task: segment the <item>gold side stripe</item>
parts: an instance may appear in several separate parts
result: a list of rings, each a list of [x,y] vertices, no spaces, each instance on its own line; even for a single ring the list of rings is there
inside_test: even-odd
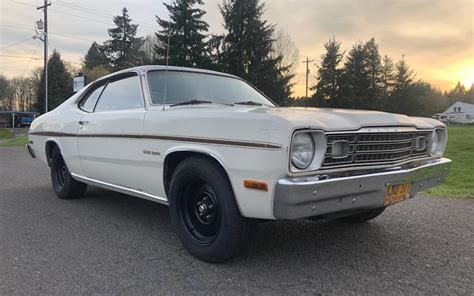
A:
[[[280,145],[257,142],[250,142],[230,140],[203,138],[188,137],[176,136],[154,135],[114,134],[78,134],[55,132],[29,132],[30,135],[48,136],[55,137],[76,137],[99,138],[117,138],[140,139],[147,139],[160,140],[171,141],[186,142],[207,144],[224,145],[245,147],[252,148],[275,149],[280,149],[283,147]]]

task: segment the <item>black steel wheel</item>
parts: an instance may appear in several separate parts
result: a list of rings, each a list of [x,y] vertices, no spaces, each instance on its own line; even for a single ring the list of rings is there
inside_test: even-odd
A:
[[[81,182],[74,180],[71,175],[64,160],[58,147],[56,145],[53,149],[51,156],[51,162],[50,160],[52,186],[54,191],[59,198],[64,199],[69,199],[81,197],[86,191],[87,185]]]
[[[62,190],[65,184],[65,182],[69,173],[69,172],[63,159],[61,155],[59,155],[58,162],[58,167],[54,172],[56,181],[55,184],[57,184],[58,188],[58,190]]]
[[[188,181],[183,187],[183,191],[180,197],[182,223],[193,239],[198,243],[204,245],[212,243],[217,236],[219,229],[221,216],[218,201],[215,193],[211,186],[201,179],[197,177]]]
[[[229,181],[224,171],[210,160],[202,157],[193,157],[184,160],[179,164],[173,174],[170,186],[169,194],[170,212],[171,220],[178,237],[186,249],[194,256],[204,261],[214,263],[226,261],[244,251],[246,246],[249,241],[254,221],[241,216]]]

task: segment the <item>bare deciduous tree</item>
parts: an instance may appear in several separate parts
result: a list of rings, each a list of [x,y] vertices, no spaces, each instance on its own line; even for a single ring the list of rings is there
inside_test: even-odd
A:
[[[37,85],[34,79],[29,77],[27,78],[22,77],[18,77],[10,80],[9,91],[9,96],[12,100],[12,104],[11,109],[22,111],[30,111],[34,110],[36,101],[36,89]]]
[[[273,50],[275,56],[281,56],[282,58],[281,62],[280,67],[289,67],[290,74],[294,74],[298,66],[299,58],[299,51],[294,42],[291,38],[290,34],[283,29],[279,29],[274,35]]]

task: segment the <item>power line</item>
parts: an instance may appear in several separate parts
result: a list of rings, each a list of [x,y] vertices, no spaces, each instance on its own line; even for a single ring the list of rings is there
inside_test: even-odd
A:
[[[40,58],[33,58],[26,56],[12,55],[8,55],[0,54],[1,57],[17,58],[19,59],[23,58],[24,59],[26,58],[27,59],[40,60]]]
[[[113,18],[116,16],[111,14],[106,13],[93,9],[71,3],[66,3],[62,1],[58,0],[55,0],[57,4],[67,8],[78,10],[82,11],[83,12],[98,16],[110,19],[111,17]],[[140,25],[149,27],[153,29],[157,29],[157,26],[137,19],[133,19],[136,23]]]
[[[79,15],[73,14],[55,9],[51,9],[50,7],[50,10],[55,12],[71,16],[82,19],[98,23],[104,24],[110,26],[115,26],[115,24],[109,23],[99,20],[97,20],[92,18],[84,17]],[[147,31],[144,33],[154,33],[154,31]]]
[[[4,65],[9,64],[20,63],[16,60],[14,61],[4,62],[0,63],[0,65]]]
[[[50,32],[48,33],[50,34],[63,37],[72,39],[88,41],[89,42],[94,42],[94,40],[89,39],[81,37],[74,36],[68,35],[58,33],[54,33]]]
[[[115,25],[114,24],[105,22],[98,20],[81,16],[79,15],[68,13],[69,12],[60,11],[56,9],[50,9],[50,10],[55,12],[60,13],[71,16],[87,20],[99,23],[104,24],[111,26]]]
[[[86,38],[69,35],[63,34],[62,33],[48,32],[50,35],[54,35],[78,40],[82,40],[90,42],[94,42],[94,40],[88,39]],[[7,25],[2,25],[2,27],[8,27],[20,30],[31,31],[33,29],[24,27]],[[28,39],[30,39],[29,37]]]
[[[27,64],[24,69],[21,76],[23,76],[26,71],[28,68],[31,62],[36,54],[37,51],[40,43],[37,41],[33,54],[32,54],[30,59],[29,59]]]
[[[106,13],[96,10],[77,5],[77,4],[70,3],[66,3],[62,1],[56,0],[56,4],[60,5],[67,8],[79,10],[83,12],[106,18],[111,18],[115,17],[115,15]],[[157,26],[144,22],[141,20],[135,19],[136,23],[143,26],[147,26],[153,29],[157,29]],[[81,16],[69,14],[71,16],[72,16],[97,22],[109,25],[113,25],[114,24],[102,22],[94,19],[86,18]],[[36,5],[24,2],[13,0],[9,0],[14,3],[23,5],[36,7]],[[60,11],[53,9],[49,9],[59,13],[68,14],[67,12]]]
[[[13,3],[19,4],[23,5],[36,7],[36,5],[24,2],[12,0],[9,0]]]
[[[62,3],[57,3],[64,7],[72,9],[81,10],[82,12],[93,14],[97,16],[107,17],[115,17],[114,15],[99,12],[99,11],[79,6],[75,4],[60,2]],[[86,20],[107,25],[110,26],[114,26],[114,24],[107,22],[70,13],[56,9],[50,8],[49,10],[59,13]],[[155,33],[156,26],[149,24],[141,22],[136,23],[145,27],[151,28],[154,30],[148,30],[144,33]],[[24,2],[13,0],[9,0],[13,3],[19,4],[23,5],[36,7],[36,5]],[[93,42],[92,40],[88,40],[84,38],[79,37],[75,37],[64,35],[61,36],[67,37],[71,37],[77,39],[81,39]],[[56,36],[61,34],[55,33]],[[67,7],[68,6],[74,6],[76,7]],[[86,10],[92,11],[88,12]],[[51,34],[55,35],[52,32]],[[98,14],[100,13],[103,15]]]
[[[14,46],[21,43],[25,42],[32,39],[30,38],[32,37],[27,37],[29,38],[26,38],[17,42],[11,44],[3,47],[1,49],[0,47],[0,51]]]
[[[80,10],[86,13],[92,14],[106,18],[110,19],[111,15],[113,18],[113,15],[98,11],[93,9],[82,7],[78,5],[70,3],[66,3],[58,0],[55,0],[56,4],[61,6],[73,9]]]

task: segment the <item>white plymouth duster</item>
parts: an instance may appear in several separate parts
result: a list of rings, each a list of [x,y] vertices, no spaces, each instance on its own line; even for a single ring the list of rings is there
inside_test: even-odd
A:
[[[443,157],[448,135],[445,126],[437,120],[371,111],[306,108],[280,108],[248,83],[237,77],[217,72],[177,67],[143,66],[114,73],[93,82],[52,111],[41,116],[32,122],[27,148],[30,154],[50,166],[53,190],[60,199],[78,198],[85,193],[87,184],[101,187],[168,205],[172,223],[181,242],[192,255],[209,262],[223,262],[244,249],[256,220],[316,218],[338,218],[353,222],[365,221],[380,215],[386,207],[413,197],[418,192],[437,185],[447,176],[452,161]]]

